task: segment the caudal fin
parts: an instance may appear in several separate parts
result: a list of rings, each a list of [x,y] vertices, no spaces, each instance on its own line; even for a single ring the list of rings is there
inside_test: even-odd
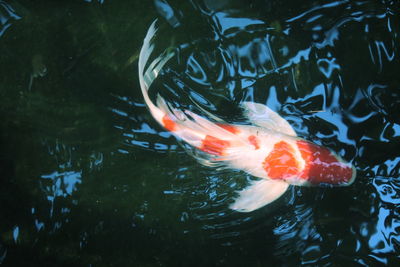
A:
[[[194,148],[191,153],[201,164],[215,166],[238,157],[240,153],[237,153],[238,147],[247,145],[247,142],[243,140],[232,132],[233,126],[227,129],[225,122],[210,113],[205,112],[206,115],[216,122],[215,123],[188,110],[179,110],[170,106],[160,95],[157,95],[157,99],[155,103],[150,99],[148,91],[151,85],[167,62],[174,56],[174,52],[170,49],[166,49],[159,55],[154,55],[154,39],[158,31],[156,19],[149,28],[139,55],[139,65],[138,63],[140,85],[145,102],[154,118],[165,128],[171,132],[176,136]]]
[[[158,30],[156,24],[157,20],[155,20],[149,28],[143,43],[139,56],[139,60],[138,65],[140,86],[145,102],[154,118],[162,125],[163,125],[162,121],[166,113],[154,104],[151,100],[148,93],[150,86],[157,77],[159,73],[163,67],[174,54],[172,51],[166,50],[149,63],[154,47],[153,39]]]

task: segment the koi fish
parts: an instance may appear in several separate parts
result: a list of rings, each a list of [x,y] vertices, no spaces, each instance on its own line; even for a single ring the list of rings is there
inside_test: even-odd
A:
[[[154,20],[148,31],[139,55],[139,77],[141,89],[146,105],[157,122],[176,137],[199,151],[194,156],[202,164],[209,166],[221,166],[241,170],[260,179],[251,182],[244,190],[238,192],[238,196],[230,206],[231,209],[243,212],[250,212],[266,205],[274,201],[284,194],[290,185],[301,186],[316,186],[324,184],[339,186],[346,186],[352,184],[356,176],[356,168],[328,149],[297,137],[296,133],[287,121],[278,114],[263,104],[250,102],[243,102],[241,106],[245,115],[253,125],[241,125],[229,124],[208,112],[204,111],[212,120],[200,116],[188,110],[179,110],[168,105],[161,96],[157,95],[156,104],[149,98],[148,89],[168,60],[173,56],[175,52],[165,51],[148,65],[147,62],[154,48],[152,40],[157,30]]]

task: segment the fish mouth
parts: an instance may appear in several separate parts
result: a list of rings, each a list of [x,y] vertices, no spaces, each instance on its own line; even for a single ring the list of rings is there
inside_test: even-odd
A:
[[[340,165],[342,166],[341,169],[349,169],[349,174],[351,169],[351,176],[344,178],[345,177],[341,177],[341,179],[338,178],[340,177],[336,177],[338,180],[342,180],[336,184],[335,183],[331,183],[331,185],[336,186],[342,187],[349,186],[353,184],[356,178],[357,174],[356,167],[355,169],[354,165],[348,162],[344,161],[341,157],[334,154],[334,155],[337,159]]]
[[[331,152],[335,157],[341,166],[342,165],[344,168],[352,170],[351,171],[351,176],[340,183],[336,185],[341,186],[349,186],[353,184],[356,178],[357,174],[357,173],[356,169],[352,163],[348,162],[343,159],[338,155],[333,152]]]
[[[349,163],[350,166],[349,166],[352,170],[352,175],[348,182],[344,183],[343,186],[348,186],[353,184],[356,178],[357,174],[356,168],[354,167],[355,166]]]

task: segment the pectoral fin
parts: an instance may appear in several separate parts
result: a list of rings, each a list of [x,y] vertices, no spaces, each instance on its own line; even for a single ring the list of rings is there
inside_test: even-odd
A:
[[[241,105],[245,112],[245,114],[252,123],[261,127],[286,134],[292,136],[297,136],[296,133],[287,121],[278,114],[265,105],[259,103],[249,102],[243,102]]]
[[[230,205],[230,209],[236,210],[240,212],[250,212],[262,207],[274,201],[280,197],[287,189],[289,185],[283,181],[277,181],[266,179],[262,179],[253,182],[246,188],[239,192],[239,196],[234,203]]]

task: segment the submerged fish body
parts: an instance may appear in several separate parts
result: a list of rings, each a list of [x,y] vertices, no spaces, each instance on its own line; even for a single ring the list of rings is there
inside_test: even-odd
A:
[[[243,102],[242,107],[245,114],[252,125],[239,125],[229,124],[210,114],[211,121],[188,110],[180,110],[170,107],[159,94],[155,105],[148,95],[148,89],[166,62],[173,56],[172,52],[162,54],[148,64],[149,57],[153,50],[152,40],[157,30],[154,21],[147,33],[139,58],[139,73],[140,83],[144,99],[152,115],[163,127],[188,144],[196,149],[200,153],[194,153],[195,158],[202,164],[210,166],[221,166],[242,170],[260,179],[253,182],[241,191],[230,208],[244,212],[249,212],[268,204],[279,198],[287,189],[289,185],[306,186],[314,186],[325,184],[340,186],[350,185],[354,181],[356,174],[354,167],[326,148],[317,145],[297,137],[295,132],[287,121],[263,104],[248,102]]]

